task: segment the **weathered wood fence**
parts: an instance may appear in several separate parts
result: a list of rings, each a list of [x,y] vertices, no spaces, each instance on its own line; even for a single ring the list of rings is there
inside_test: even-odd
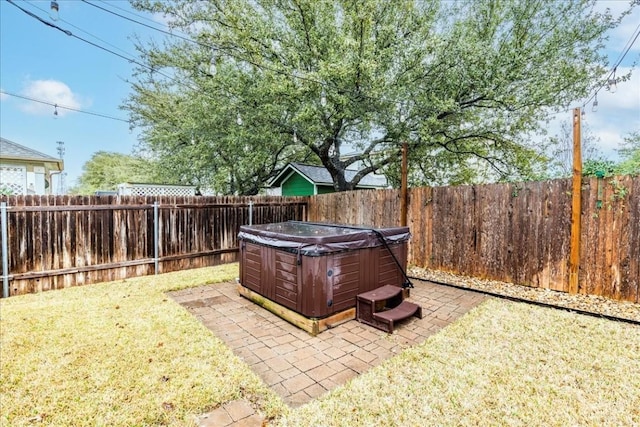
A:
[[[540,182],[410,189],[409,195],[408,222],[413,236],[409,248],[409,264],[472,276],[568,292],[571,210],[571,179]],[[579,292],[640,303],[640,177],[627,177],[611,179],[583,178],[579,278]],[[310,198],[309,220],[372,225],[379,227],[399,225],[399,194],[397,190],[385,190],[327,194]]]
[[[14,295],[137,276],[199,267],[235,261],[238,249],[237,240],[240,225],[253,224],[306,219],[307,198],[253,197],[149,197],[2,196],[0,202],[6,203],[7,271],[1,270],[3,280],[7,285],[9,295]]]
[[[249,223],[250,211],[254,224],[284,221],[290,219],[371,225],[378,227],[399,225],[400,199],[398,190],[363,190],[304,198],[256,197],[200,197],[186,198],[164,197],[1,197],[0,201],[7,203],[8,241],[8,269],[1,275],[8,280],[11,295],[150,274],[236,261],[237,235],[240,225]],[[418,266],[568,292],[568,262],[570,249],[571,179],[541,182],[410,189],[408,219],[413,236],[409,246],[409,263]],[[640,176],[614,179],[583,179],[579,279],[579,292],[640,303]]]

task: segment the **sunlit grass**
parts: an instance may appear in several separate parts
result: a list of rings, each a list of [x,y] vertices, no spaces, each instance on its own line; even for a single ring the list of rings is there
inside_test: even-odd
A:
[[[237,264],[178,272],[14,297],[0,301],[0,420],[2,425],[42,425],[71,426],[193,425],[195,415],[205,412],[231,400],[243,398],[253,401],[268,415],[282,412],[282,402],[232,352],[194,317],[165,295],[166,291],[204,284],[231,280],[239,274]]]
[[[501,425],[524,426],[542,425],[555,426],[640,426],[640,327],[555,310],[496,300],[490,300],[418,346],[408,350],[319,399],[295,411],[279,422],[286,426],[470,426]]]
[[[193,425],[196,416],[235,399],[248,399],[273,425],[298,426],[549,425],[640,425],[640,327],[549,309],[491,299],[432,337],[301,408],[291,409],[195,317],[165,295],[166,291],[230,280],[238,276],[238,265],[234,264],[15,297],[0,301],[0,425],[110,426]]]

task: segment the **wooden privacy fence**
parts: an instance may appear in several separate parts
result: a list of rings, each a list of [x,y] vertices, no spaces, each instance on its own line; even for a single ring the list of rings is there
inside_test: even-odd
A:
[[[7,251],[0,250],[3,260],[2,278],[11,295],[236,261],[239,226],[252,220],[254,224],[283,221],[291,219],[368,225],[378,227],[399,226],[400,199],[398,190],[361,190],[310,197],[189,197],[87,197],[53,196],[0,197],[7,207],[4,213],[8,230],[2,237],[7,239]],[[571,179],[540,182],[410,189],[408,221],[413,236],[409,246],[409,263],[417,266],[568,292],[571,215]],[[640,177],[583,178],[578,292],[640,303]]]
[[[571,179],[540,182],[410,189],[409,195],[408,221],[412,234],[409,250],[409,263],[418,266],[472,276],[568,292],[571,215]],[[583,178],[582,185],[579,285],[578,292],[640,303],[640,177]],[[371,225],[378,227],[399,226],[399,194],[397,190],[368,190],[317,196],[310,199],[308,220]]]
[[[2,196],[2,216],[5,229],[0,230],[8,248],[0,247],[2,262],[3,294],[14,295],[137,276],[199,267],[235,261],[238,249],[237,236],[241,225],[306,219],[308,198],[252,197],[164,197]]]

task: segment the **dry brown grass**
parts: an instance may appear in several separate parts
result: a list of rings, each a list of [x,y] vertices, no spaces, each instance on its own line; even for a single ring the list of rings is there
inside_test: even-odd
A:
[[[319,399],[294,411],[278,423],[284,426],[387,426],[501,425],[524,426],[541,425],[558,426],[581,425],[606,426],[640,426],[640,327],[548,309],[496,300],[490,300],[420,345],[408,350]]]
[[[420,345],[406,351],[313,402],[294,410],[288,408],[254,373],[192,315],[164,295],[166,291],[236,278],[237,264],[227,266],[179,272],[0,300],[0,425],[110,426],[193,425],[195,416],[237,398],[249,399],[274,425],[291,426],[555,425],[640,426],[640,327],[560,311],[496,300],[488,301]]]
[[[227,281],[237,276],[237,264],[165,274],[10,298],[0,302],[0,425],[13,425],[97,426],[194,425],[194,416],[237,398],[253,400],[266,414],[283,413],[283,403],[228,348],[185,310],[166,296],[163,292],[201,284]]]

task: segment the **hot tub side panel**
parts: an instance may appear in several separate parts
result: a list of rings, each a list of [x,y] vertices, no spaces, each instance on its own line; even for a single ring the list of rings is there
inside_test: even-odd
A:
[[[333,254],[327,257],[326,292],[326,303],[332,302],[331,306],[327,305],[326,315],[331,314],[355,307],[357,295],[389,284],[399,286],[404,282],[404,278],[392,256],[385,247],[378,247],[361,249],[359,250]],[[406,266],[407,250],[407,242],[389,245],[392,252],[402,266]]]
[[[261,246],[249,242],[243,241],[241,243],[240,266],[240,278],[241,284],[249,289],[258,293],[264,296],[261,285],[262,281],[263,267],[263,251]]]
[[[372,288],[364,291],[371,290],[386,285],[392,285],[401,286],[404,281],[404,278],[402,272],[398,267],[393,257],[385,247],[378,247],[378,252],[377,273],[374,282],[377,285]],[[400,244],[388,245],[392,253],[403,268],[406,269],[407,257],[407,243],[405,242]]]
[[[266,248],[273,251],[273,255],[275,266],[274,301],[279,304],[291,309],[299,312],[301,308],[301,301],[300,282],[301,284],[300,270],[297,263],[298,255],[271,248]]]
[[[332,275],[328,277],[328,292],[327,299],[332,301],[331,312],[339,312],[354,307],[357,294],[360,293],[361,282],[366,279],[366,268],[369,263],[370,254],[370,249],[361,249],[361,250],[336,254],[330,258],[331,264],[328,269],[332,271]]]
[[[328,280],[327,282],[328,272],[327,265],[332,255],[327,256],[313,257],[306,256],[301,258],[302,265],[301,286],[301,308],[300,313],[307,317],[318,318],[324,317],[333,312],[329,310],[328,304]]]

